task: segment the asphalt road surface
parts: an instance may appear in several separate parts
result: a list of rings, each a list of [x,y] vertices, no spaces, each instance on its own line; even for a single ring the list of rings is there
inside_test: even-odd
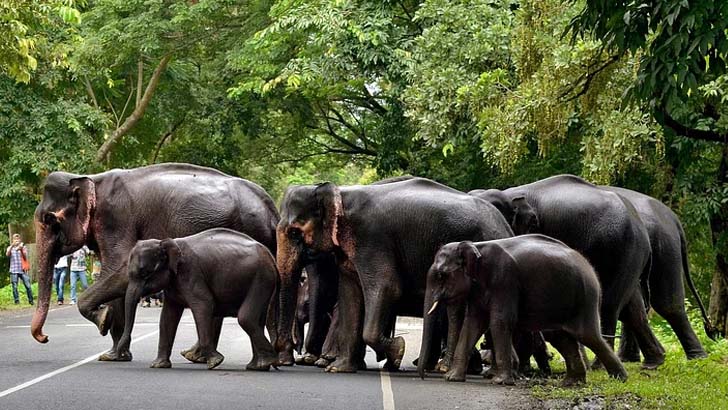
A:
[[[283,367],[279,371],[261,372],[245,371],[245,365],[253,356],[247,336],[233,318],[225,320],[218,350],[227,358],[217,369],[207,370],[205,365],[189,363],[176,352],[195,344],[196,334],[190,312],[185,312],[176,337],[171,369],[149,369],[149,365],[156,356],[158,319],[161,308],[139,308],[131,349],[135,359],[131,362],[119,363],[98,362],[95,358],[111,346],[111,337],[101,337],[94,325],[82,318],[75,306],[64,306],[51,310],[44,329],[51,342],[42,346],[30,337],[29,326],[32,310],[0,312],[0,410],[61,409],[292,409],[496,409],[529,408],[529,400],[524,389],[490,385],[483,378],[473,376],[465,383],[449,383],[433,376],[420,381],[412,364],[419,351],[421,322],[415,319],[399,319],[396,333],[405,337],[407,345],[403,371],[392,373],[380,371],[373,352],[367,351],[367,363],[370,369],[356,374],[328,374],[315,367]]]

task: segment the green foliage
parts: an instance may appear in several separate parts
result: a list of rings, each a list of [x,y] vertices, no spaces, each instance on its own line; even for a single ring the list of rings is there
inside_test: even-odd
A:
[[[635,363],[626,364],[629,377],[626,383],[610,379],[604,370],[588,372],[586,385],[582,387],[566,389],[558,387],[559,380],[548,380],[545,384],[534,386],[531,391],[538,399],[555,399],[576,400],[581,397],[605,397],[605,407],[621,408],[626,404],[642,409],[704,409],[708,410],[724,408],[725,398],[728,394],[728,340],[721,340],[717,342],[708,339],[702,331],[698,331],[698,336],[709,354],[708,358],[688,361],[685,357],[679,342],[667,323],[661,318],[654,316],[651,322],[652,327],[666,350],[666,363],[654,371],[640,370],[640,365]],[[695,329],[702,329],[700,315],[690,314],[691,323]],[[557,354],[557,359],[552,362],[554,369],[559,372],[565,371],[564,363]]]

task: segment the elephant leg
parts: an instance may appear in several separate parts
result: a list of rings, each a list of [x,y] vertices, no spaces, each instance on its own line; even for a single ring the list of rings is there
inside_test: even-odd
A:
[[[463,326],[465,314],[465,306],[448,304],[446,311],[447,311],[447,337],[445,354],[435,370],[447,373],[450,369],[452,365],[456,347],[459,339],[461,330]]]
[[[121,322],[123,323],[124,310],[123,305],[114,305],[112,301],[124,297],[128,283],[128,277],[124,271],[123,274],[119,273],[109,273],[102,279],[94,283],[78,297],[78,308],[80,313],[87,319],[95,324],[103,336],[107,335],[116,317],[121,317]]]
[[[665,362],[665,353],[664,349],[654,334],[649,326],[647,316],[642,297],[641,292],[635,291],[623,311],[624,322],[633,330],[641,351],[644,353],[644,359],[642,367],[645,369],[655,369]]]
[[[669,323],[679,340],[688,359],[694,359],[708,357],[690,324],[685,307],[685,294],[682,276],[681,262],[677,260],[677,265],[669,267],[659,266],[655,268],[660,270],[660,276],[650,281],[652,292],[651,303],[653,309]]]
[[[124,297],[116,299],[107,304],[107,309],[111,312],[116,312],[113,318],[109,317],[106,318],[106,322],[111,334],[113,344],[111,350],[108,351],[99,356],[98,361],[129,361],[132,357],[131,353],[128,349],[128,345],[124,350],[126,351],[119,351],[118,346],[124,330],[125,318],[123,314],[124,310]]]
[[[486,327],[486,322],[475,313],[471,314],[468,312],[464,319],[457,345],[453,347],[453,358],[452,365],[448,372],[444,376],[447,381],[465,381],[466,370],[472,348],[483,333]]]
[[[551,342],[556,349],[563,356],[566,366],[566,376],[561,385],[566,387],[586,383],[586,368],[576,339],[565,332],[560,331],[556,331],[553,335]],[[607,348],[614,357],[614,354],[609,347]]]
[[[359,368],[363,358],[361,336],[362,332],[363,298],[361,287],[355,271],[341,272],[339,284],[339,307],[338,312],[339,320],[336,338],[338,348],[337,359],[326,368],[326,372],[356,372]]]
[[[572,334],[584,345],[594,352],[597,358],[605,367],[610,376],[622,380],[627,380],[627,375],[626,370],[612,349],[610,348],[601,335],[598,327],[595,322],[593,325],[586,324],[578,327],[585,333],[581,334]]]
[[[633,330],[627,324],[623,323],[621,338],[619,345],[619,351],[618,356],[622,362],[640,362],[640,352],[638,343]]]
[[[309,324],[304,343],[306,353],[302,359],[300,364],[313,365],[318,359],[322,352],[323,345],[329,328],[331,323],[331,319],[327,311],[332,301],[326,299],[328,295],[326,284],[322,283],[328,278],[322,278],[319,270],[315,270],[316,274],[310,274],[308,281],[309,300],[308,307],[308,314]],[[301,326],[301,336],[303,336],[303,326]]]
[[[336,341],[337,340],[336,336],[338,331],[339,325],[339,313],[338,302],[332,312],[330,325],[326,335],[326,338],[322,347],[322,352],[321,357],[328,360],[333,360],[337,357],[338,353],[338,347]]]
[[[550,362],[549,364],[550,357],[544,336],[541,332],[535,332],[533,335],[534,342],[533,351],[533,355],[535,359],[538,366],[539,371],[544,375],[550,375],[551,373]]]
[[[271,366],[276,364],[278,357],[273,347],[270,342],[265,336],[264,330],[267,318],[267,305],[255,300],[252,296],[256,294],[264,294],[264,289],[258,290],[253,289],[249,292],[249,296],[244,302],[238,312],[238,322],[241,327],[250,337],[253,353],[253,357],[250,362],[246,365],[246,370],[256,370],[265,371],[269,370]]]
[[[214,337],[214,317],[212,311],[214,304],[212,296],[204,298],[198,299],[195,303],[191,303],[190,306],[197,330],[199,343],[199,349],[201,353],[206,359],[208,369],[213,369],[223,362],[224,356],[217,351],[213,343]]]
[[[159,325],[159,336],[157,357],[152,363],[150,367],[155,368],[171,368],[171,363],[170,358],[171,352],[178,326],[184,310],[183,306],[179,305],[170,298],[167,298],[162,308]]]
[[[366,344],[372,347],[379,357],[386,357],[385,367],[389,370],[397,370],[401,364],[405,349],[405,343],[404,338],[400,337],[393,338],[388,335],[389,323],[393,316],[393,308],[399,299],[401,292],[396,283],[388,283],[382,284],[380,279],[376,280],[372,278],[390,278],[394,276],[393,269],[387,269],[390,274],[383,274],[371,272],[362,273],[364,291],[365,315],[363,329],[363,339]]]
[[[491,318],[491,332],[493,340],[495,359],[496,364],[494,373],[493,382],[500,384],[512,385],[515,383],[514,366],[514,360],[518,358],[513,347],[513,328],[512,324],[505,320],[498,318]],[[471,343],[475,344],[476,339]]]
[[[207,363],[207,359],[204,355],[200,347],[199,340],[194,345],[187,349],[180,352],[180,353],[184,358],[193,363]],[[219,340],[223,323],[223,317],[213,317],[213,343],[215,348],[217,347]]]

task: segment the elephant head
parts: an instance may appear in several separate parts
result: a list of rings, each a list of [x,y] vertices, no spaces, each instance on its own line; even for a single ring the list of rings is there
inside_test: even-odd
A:
[[[181,250],[173,238],[161,240],[151,239],[139,241],[132,250],[129,257],[128,268],[129,283],[126,291],[125,302],[125,323],[124,332],[119,342],[120,351],[124,352],[128,350],[136,312],[136,306],[139,300],[143,296],[158,292],[168,287],[170,283],[177,274],[177,270],[182,255]]]
[[[537,233],[541,230],[538,216],[535,210],[528,201],[525,195],[519,194],[512,196],[508,195],[502,191],[495,189],[489,189],[487,190],[474,190],[469,192],[470,195],[480,198],[489,202],[497,208],[511,226],[516,235],[521,235],[531,233]]]
[[[292,352],[293,345],[291,333],[301,272],[304,266],[321,255],[332,251],[339,246],[338,237],[339,218],[343,215],[341,196],[338,187],[328,182],[313,186],[294,186],[287,189],[281,204],[281,218],[276,230],[277,236],[277,265],[280,277],[280,305],[278,325],[278,338],[275,348],[280,352]]]
[[[39,291],[38,304],[31,323],[31,333],[38,342],[46,343],[49,339],[42,331],[47,315],[49,307],[54,265],[61,256],[71,253],[88,243],[93,234],[92,220],[96,206],[96,193],[94,181],[88,177],[61,172],[53,172],[46,179],[41,203],[37,206],[34,217],[34,222],[36,231]]]
[[[435,322],[433,316],[441,301],[445,304],[464,304],[474,282],[478,276],[481,254],[477,247],[470,241],[445,244],[437,253],[427,275],[427,282],[425,295],[423,332],[418,371],[421,377],[424,377],[425,361],[421,359],[430,357],[431,344]]]

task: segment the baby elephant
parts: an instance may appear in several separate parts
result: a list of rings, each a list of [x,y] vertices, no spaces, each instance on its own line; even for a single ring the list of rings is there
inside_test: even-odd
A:
[[[491,328],[496,361],[494,382],[513,385],[514,375],[512,357],[514,331],[554,330],[552,344],[563,355],[567,369],[563,384],[567,386],[585,382],[586,368],[579,351],[578,341],[591,349],[613,377],[626,381],[627,374],[621,363],[601,336],[599,312],[601,289],[594,270],[584,257],[558,240],[542,235],[524,235],[515,237],[478,243],[462,242],[445,244],[438,252],[428,273],[425,303],[426,314],[422,345],[425,352],[429,351],[429,319],[439,304],[466,304],[466,316],[457,342],[452,369],[444,376],[451,381],[464,381],[468,357],[471,349],[486,329]],[[423,377],[424,371],[420,362],[419,371]]]
[[[250,337],[254,356],[246,368],[250,370],[268,370],[278,359],[271,344],[264,334],[267,310],[277,282],[277,268],[273,257],[266,247],[244,234],[223,228],[209,230],[183,238],[158,240],[154,239],[139,241],[131,252],[128,264],[129,283],[125,300],[126,322],[124,332],[119,342],[121,348],[128,347],[136,312],[136,304],[141,296],[165,290],[165,301],[161,313],[158,355],[151,368],[171,368],[170,356],[177,328],[185,307],[191,308],[196,325],[201,355],[207,359],[208,368],[213,369],[223,361],[223,355],[216,351],[216,342],[214,318],[233,316]]]

